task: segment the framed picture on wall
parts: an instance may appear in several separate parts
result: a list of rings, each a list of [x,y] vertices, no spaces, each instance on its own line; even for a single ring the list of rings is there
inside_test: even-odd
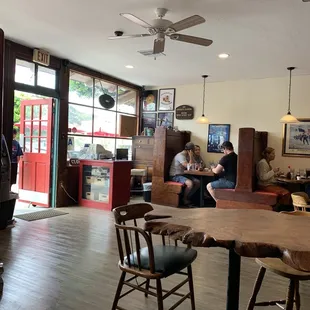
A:
[[[310,157],[310,119],[298,119],[300,123],[284,124],[283,140],[282,151],[282,155],[288,157]]]
[[[174,110],[175,100],[175,88],[170,88],[172,89],[160,89],[159,92],[159,106],[158,110],[161,111],[172,111]]]
[[[174,112],[160,112],[158,113],[157,124],[159,126],[163,126],[167,128],[172,127],[173,127],[174,123]]]
[[[142,111],[145,112],[152,112],[157,110],[157,104],[158,94],[158,90],[148,90],[143,92],[142,103]]]
[[[207,151],[211,153],[222,153],[221,145],[222,145],[224,141],[229,141],[230,135],[230,125],[228,124],[209,124],[208,137]]]
[[[157,113],[144,113],[142,114],[141,123],[141,132],[144,131],[144,128],[153,128],[155,131],[156,125]]]

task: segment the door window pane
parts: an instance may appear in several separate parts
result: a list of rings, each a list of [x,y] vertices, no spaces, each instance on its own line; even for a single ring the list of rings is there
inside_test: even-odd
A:
[[[26,106],[25,109],[25,118],[26,120],[30,120],[32,117],[32,106]]]
[[[36,137],[40,135],[39,133],[39,129],[40,123],[38,121],[34,121],[33,123],[33,127],[32,136],[36,136]]]
[[[25,136],[29,136],[27,137],[31,136],[31,122],[25,122],[24,131]]]
[[[39,153],[39,138],[32,138],[32,144],[31,153]]]
[[[31,152],[31,138],[25,138],[24,148],[24,152]]]
[[[41,119],[43,120],[47,120],[48,118],[48,105],[41,105]]]
[[[99,109],[94,109],[94,130],[93,134],[94,136],[105,137],[115,137],[116,129],[116,113],[112,111],[110,111]]]
[[[38,105],[34,105],[33,108],[33,119],[35,120],[39,119],[40,115],[40,106]]]
[[[116,98],[117,86],[114,84],[109,83],[102,80],[97,80],[96,78],[95,83],[95,91],[94,102],[94,106],[98,108],[104,108],[100,105],[99,101],[99,97],[104,94],[106,94],[110,96],[114,99],[115,103],[115,105],[110,109],[108,110],[113,111],[117,110],[116,109]]]
[[[37,81],[37,85],[48,88],[53,89],[57,88],[56,87],[56,71],[52,69],[46,68],[48,67],[38,66],[38,72]]]
[[[15,82],[21,83],[34,86],[35,82],[35,64],[23,60],[17,59],[16,58],[15,75]]]
[[[41,128],[41,132],[40,136],[43,137],[47,137],[47,132],[48,122],[44,121],[42,121],[40,122]]]
[[[47,138],[41,138],[40,141],[40,153],[42,153],[46,154],[47,152]]]
[[[105,149],[105,150],[110,151],[114,156],[115,148],[115,139],[111,138],[93,138],[93,142],[94,144],[98,144],[102,145]]]
[[[118,91],[117,110],[121,112],[127,113],[130,114],[136,114],[137,96],[137,92],[131,89],[122,87],[118,87]]]
[[[70,71],[69,93],[69,102],[74,103],[81,104],[89,106],[93,106],[93,78],[89,77],[90,76],[83,75],[73,71]]]
[[[92,135],[92,127],[93,113],[93,109],[88,107],[81,106],[72,104],[69,104],[69,110],[68,125],[69,131],[76,133]]]

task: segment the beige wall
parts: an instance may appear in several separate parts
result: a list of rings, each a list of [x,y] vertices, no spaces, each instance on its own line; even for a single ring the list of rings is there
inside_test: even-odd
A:
[[[209,119],[209,121],[215,124],[231,124],[231,141],[234,145],[236,150],[238,150],[238,129],[241,127],[253,127],[257,130],[262,131],[268,131],[269,135],[269,146],[276,148],[276,158],[272,165],[280,168],[286,171],[289,164],[296,169],[301,168],[310,168],[310,158],[302,158],[282,157],[282,138],[283,126],[279,121],[281,117],[287,112],[288,92],[288,78],[271,78],[269,79],[262,79],[230,82],[212,83],[207,83],[207,90],[205,110],[205,114]],[[222,156],[214,153],[207,153],[206,149],[208,125],[201,125],[196,123],[196,118],[201,115],[202,97],[202,84],[197,85],[167,86],[161,88],[176,87],[176,107],[182,105],[187,104],[195,107],[195,119],[193,120],[175,120],[173,125],[178,126],[179,130],[188,130],[192,132],[192,141],[202,147],[203,158],[207,161],[217,161]],[[292,114],[297,117],[304,118],[310,118],[310,76],[293,77],[292,84]]]

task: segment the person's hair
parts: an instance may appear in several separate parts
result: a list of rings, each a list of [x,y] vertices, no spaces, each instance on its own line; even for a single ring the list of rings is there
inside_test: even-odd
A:
[[[267,149],[266,147],[262,153],[262,156],[265,160],[269,154],[270,155],[274,150],[275,152],[275,149],[270,147],[267,147]]]
[[[189,151],[190,150],[194,151],[195,147],[194,143],[190,142],[186,143],[186,144],[184,149]]]
[[[199,145],[195,145],[195,147],[200,148],[200,146]]]
[[[17,129],[14,128],[13,131],[13,135],[17,135]]]
[[[233,151],[234,150],[233,145],[230,141],[225,141],[221,146],[222,149],[226,149],[230,151]]]

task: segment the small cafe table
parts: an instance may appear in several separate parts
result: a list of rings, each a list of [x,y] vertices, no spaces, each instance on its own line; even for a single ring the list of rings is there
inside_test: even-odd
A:
[[[215,175],[212,171],[208,171],[202,170],[204,171],[194,170],[186,170],[184,174],[196,177],[200,180],[200,193],[199,203],[200,207],[203,207],[204,205],[204,194],[205,188],[204,179],[208,177],[211,180],[209,181],[213,181],[215,177]]]
[[[196,247],[221,247],[229,250],[229,259],[228,282],[226,310],[239,310],[239,295],[240,277],[241,257],[276,257],[281,259],[285,263],[296,269],[304,271],[310,272],[310,244],[309,240],[310,222],[309,217],[301,217],[262,210],[252,210],[194,209],[189,210],[169,208],[164,211],[155,210],[145,215],[145,230],[154,234],[165,235]]]

